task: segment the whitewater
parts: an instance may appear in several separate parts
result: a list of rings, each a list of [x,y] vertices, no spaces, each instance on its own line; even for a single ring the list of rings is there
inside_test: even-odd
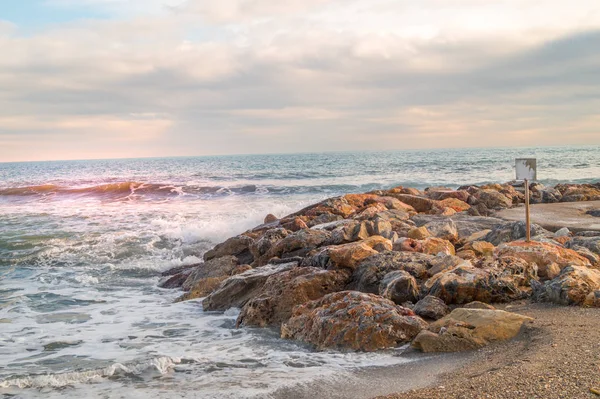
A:
[[[600,173],[600,147],[563,147],[559,148],[489,149],[265,155],[11,163],[0,163],[0,395],[21,398],[168,398],[191,397],[222,398],[264,398],[280,389],[325,378],[342,379],[356,369],[395,365],[414,360],[402,356],[402,349],[373,354],[317,352],[302,344],[281,340],[275,332],[261,329],[235,328],[236,308],[223,313],[203,312],[200,301],[174,303],[180,292],[158,288],[161,272],[176,266],[197,263],[211,246],[256,225],[269,213],[280,217],[331,196],[404,185],[418,188],[512,181],[514,157],[537,157],[539,179],[543,184],[596,182]]]

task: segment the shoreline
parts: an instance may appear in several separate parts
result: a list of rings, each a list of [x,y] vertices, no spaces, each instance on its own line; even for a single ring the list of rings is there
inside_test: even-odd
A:
[[[439,374],[437,379],[426,388],[413,388],[384,396],[376,396],[376,399],[471,399],[481,398],[504,399],[535,398],[553,399],[564,398],[592,399],[600,397],[590,391],[600,389],[600,330],[598,326],[600,319],[600,309],[562,306],[544,303],[532,303],[527,301],[501,305],[496,308],[534,317],[534,321],[524,325],[519,335],[513,340],[497,343],[472,352],[463,364],[445,373]]]

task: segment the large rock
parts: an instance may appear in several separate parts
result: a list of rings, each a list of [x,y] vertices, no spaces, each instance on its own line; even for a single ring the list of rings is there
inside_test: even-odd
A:
[[[222,282],[228,278],[228,276],[222,276],[218,277],[213,277],[203,278],[196,282],[190,289],[190,290],[175,300],[175,302],[179,302],[191,300],[205,297],[210,294],[218,288]]]
[[[441,238],[431,237],[421,241],[422,252],[428,254],[436,255],[440,254],[449,255],[455,255],[455,248],[453,244],[449,241]]]
[[[438,221],[432,221],[424,225],[427,230],[432,236],[446,240],[455,243],[458,239],[458,233],[456,225],[451,218],[447,218],[449,219]]]
[[[460,240],[465,240],[470,236],[484,230],[490,230],[496,225],[505,223],[505,221],[501,219],[491,217],[464,215],[466,214],[457,214],[451,217],[456,226]],[[411,216],[411,220],[414,221],[417,226],[422,226],[433,221],[442,221],[447,219],[447,217],[432,215],[419,214],[417,215]]]
[[[364,240],[353,243],[332,247],[329,248],[329,257],[332,265],[338,268],[342,268],[355,269],[360,262],[364,259],[385,250],[391,250],[392,246],[391,241],[381,236],[373,236]]]
[[[436,207],[436,201],[432,200],[428,198],[414,195],[406,194],[390,193],[389,195],[412,207],[418,212],[428,212],[432,210]]]
[[[484,204],[487,208],[492,209],[496,209],[507,208],[512,207],[513,203],[512,199],[496,190],[492,189],[482,189],[475,193],[474,196],[480,204]]]
[[[230,276],[239,263],[239,261],[237,257],[233,255],[229,255],[218,258],[213,258],[197,266],[189,275],[181,287],[185,290],[189,290],[201,280],[207,278]]]
[[[432,260],[436,257],[420,253],[386,251],[374,255],[364,259],[354,271],[352,275],[352,281],[349,286],[351,289],[368,293],[378,294],[381,283],[385,276],[390,272],[402,270],[407,272],[417,279],[427,279],[429,276],[428,271],[433,265]]]
[[[243,273],[230,277],[226,280],[202,302],[203,309],[207,311],[223,311],[233,307],[241,308],[248,301],[260,293],[265,283],[269,277],[275,274],[284,272],[297,266],[296,262],[278,265],[269,265],[247,271]]]
[[[430,198],[434,200],[442,201],[448,199],[457,199],[461,201],[466,202],[470,195],[466,190],[455,190],[444,188],[431,188],[425,190],[425,194]]]
[[[309,253],[312,249],[317,248],[330,239],[331,233],[323,230],[305,229],[290,234],[273,244],[265,254],[258,258],[258,266],[266,264],[273,258],[277,257],[281,258],[285,257],[304,256]]]
[[[429,319],[437,320],[445,316],[450,312],[450,308],[446,305],[444,301],[434,296],[428,295],[416,303],[413,310],[417,315],[424,318]]]
[[[237,257],[240,264],[249,264],[253,262],[254,258],[250,251],[250,247],[254,240],[246,235],[241,235],[230,238],[224,242],[217,245],[212,249],[208,251],[204,254],[204,260],[208,261],[212,259],[232,255]]]
[[[476,349],[487,345],[492,342],[508,340],[514,338],[519,332],[524,322],[532,321],[532,318],[499,310],[475,309],[468,309],[460,308],[453,310],[450,314],[430,325],[429,329],[421,332],[412,343],[412,346],[425,352],[453,352]]]
[[[245,304],[237,320],[237,325],[261,327],[272,326],[278,327],[290,317],[294,306],[300,305],[312,300],[318,299],[327,294],[338,291],[343,289],[350,275],[349,271],[334,270],[328,271],[312,267],[299,267],[280,273],[274,274],[268,278],[262,288],[260,293]]]
[[[481,240],[489,242],[496,246],[506,242],[514,241],[526,237],[526,226],[524,222],[520,221],[516,221],[514,222],[507,222],[494,226],[492,230]],[[530,229],[530,233],[531,237],[540,236],[552,236],[552,233],[536,224],[531,224]]]
[[[571,265],[580,266],[590,266],[589,260],[569,249],[564,248],[560,246],[545,242],[534,242],[517,241],[500,245],[496,250],[495,255],[499,258],[510,257],[514,257],[522,259],[528,262],[536,263],[538,267],[538,273],[541,279],[551,279],[557,276],[560,271],[567,266]]]
[[[596,184],[560,184],[555,187],[562,195],[560,202],[566,202],[589,201],[600,200],[600,187],[597,182]]]
[[[581,305],[586,304],[586,298],[588,307],[595,302],[592,299],[596,291],[600,290],[600,271],[580,266],[568,266],[561,271],[560,275],[544,284],[533,282],[534,298],[539,301],[551,302],[564,305]]]
[[[320,350],[331,348],[370,351],[398,346],[411,341],[427,324],[410,310],[378,296],[352,291],[344,291],[327,295],[319,300],[310,302],[295,308],[289,321],[281,326],[282,338],[299,340],[313,345]]]
[[[448,304],[463,304],[475,301],[479,301],[487,303],[500,302],[507,302],[525,298],[530,295],[530,282],[537,278],[537,268],[535,264],[528,263],[519,259],[509,257],[499,261],[487,260],[485,264],[476,267],[465,264],[444,272],[438,273],[424,283],[421,289],[421,296],[431,295],[439,298]]]
[[[456,212],[461,212],[468,211],[471,207],[469,204],[464,201],[454,198],[448,198],[441,201],[439,201],[438,206],[444,208],[450,208]]]
[[[589,250],[595,254],[600,255],[600,236],[594,237],[583,237],[575,236],[564,245],[568,248],[584,247]]]
[[[261,237],[256,239],[251,245],[250,248],[251,253],[254,259],[254,263],[258,265],[258,266],[262,266],[264,261],[263,258],[266,258],[268,253],[275,245],[277,243],[289,235],[288,229],[280,228],[272,228],[264,232]]]
[[[390,300],[397,304],[402,304],[406,302],[414,302],[418,299],[419,291],[417,282],[415,278],[407,272],[402,270],[393,271],[385,275],[380,284],[379,293],[382,297]]]

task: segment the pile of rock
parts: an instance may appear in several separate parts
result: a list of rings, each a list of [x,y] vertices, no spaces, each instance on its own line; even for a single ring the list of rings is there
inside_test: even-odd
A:
[[[468,186],[453,190],[446,188],[430,188],[424,191],[403,187],[363,194],[351,194],[326,200],[281,219],[268,215],[263,224],[219,244],[205,254],[203,263],[174,269],[165,273],[164,288],[181,287],[186,292],[179,300],[203,298],[202,304],[205,311],[223,311],[231,307],[241,308],[237,326],[269,327],[279,329],[282,337],[307,342],[318,348],[344,348],[369,351],[397,346],[408,342],[425,351],[450,351],[476,348],[493,341],[513,337],[528,318],[492,309],[488,304],[529,298],[569,305],[600,306],[600,234],[584,233],[576,236],[563,229],[554,233],[533,224],[533,242],[524,242],[525,228],[523,222],[508,222],[491,216],[492,210],[515,206],[525,199],[516,184]],[[578,201],[600,199],[600,185],[560,185],[554,188],[532,185],[534,202]]]

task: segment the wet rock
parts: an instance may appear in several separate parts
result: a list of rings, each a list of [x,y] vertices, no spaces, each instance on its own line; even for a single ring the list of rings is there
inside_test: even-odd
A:
[[[268,263],[270,259],[275,257],[282,258],[286,258],[296,256],[304,256],[310,252],[313,249],[320,246],[331,238],[331,233],[323,230],[305,229],[290,234],[273,244],[267,252],[257,259],[259,267],[260,266]]]
[[[160,288],[170,289],[181,288],[184,283],[187,279],[193,270],[188,268],[172,276],[163,282],[159,283]],[[193,266],[197,268],[197,265]]]
[[[202,301],[203,309],[207,311],[223,311],[233,307],[241,308],[247,302],[258,294],[269,277],[275,274],[290,270],[298,265],[294,262],[292,263],[277,265],[269,265],[247,271],[243,273],[228,278],[213,292]]]
[[[210,294],[219,287],[221,283],[230,276],[221,276],[219,277],[213,277],[203,278],[197,281],[190,289],[190,290],[175,300],[175,302],[179,302],[191,300],[205,297]]]
[[[322,297],[327,294],[338,291],[343,289],[350,275],[349,271],[328,271],[312,267],[299,267],[273,275],[268,278],[258,294],[244,305],[237,321],[237,325],[260,327],[273,326],[278,327],[290,318],[293,307]]]
[[[226,276],[230,276],[239,263],[239,261],[237,257],[233,255],[230,255],[217,258],[213,258],[198,266],[191,272],[181,287],[185,290],[189,290],[201,280],[206,278]]]
[[[344,291],[327,295],[319,300],[309,302],[294,309],[291,317],[288,322],[281,326],[282,338],[299,340],[313,345],[320,350],[332,348],[337,349],[348,349],[360,351],[374,351],[380,349],[395,347],[411,341],[427,324],[410,310],[395,304],[389,300],[374,295],[351,291]]]
[[[450,312],[450,308],[440,299],[434,296],[428,295],[416,303],[413,310],[418,316],[428,319],[437,320],[445,316]]]
[[[430,325],[429,329],[421,332],[414,340],[412,346],[424,352],[454,352],[477,349],[494,342],[512,339],[519,333],[523,323],[532,321],[532,318],[499,310],[458,308],[453,310],[450,314]]]
[[[398,271],[393,271],[385,275],[380,284],[379,289],[379,293],[382,297],[390,300],[397,304],[401,304],[407,302],[414,302],[418,299],[419,292],[417,283],[414,277],[404,270],[396,270]]]
[[[429,277],[428,271],[432,266],[433,256],[420,253],[387,251],[365,258],[354,271],[352,275],[352,281],[349,286],[350,289],[374,294],[379,293],[379,287],[382,281],[387,274],[394,271],[402,270],[407,272],[418,279],[425,279]]]
[[[230,238],[224,242],[217,245],[212,249],[206,252],[203,260],[208,261],[215,258],[220,258],[226,256],[236,256],[238,259],[238,263],[249,264],[253,262],[254,258],[250,251],[250,247],[254,240],[251,238],[244,235],[240,235]]]
[[[458,233],[456,225],[452,219],[449,218],[445,220],[440,220],[432,221],[424,225],[427,230],[432,236],[446,240],[454,243],[454,242],[458,241]]]
[[[264,224],[266,224],[276,222],[278,221],[278,219],[275,215],[271,214],[269,214],[265,216],[264,220]]]
[[[583,266],[591,266],[589,260],[581,256],[574,251],[550,243],[533,241],[528,243],[523,241],[516,241],[514,242],[506,243],[499,246],[496,250],[495,254],[498,258],[511,257],[515,257],[537,264],[539,277],[542,279],[551,279],[556,277],[557,273],[565,267],[570,265]]]
[[[386,250],[390,250],[392,247],[391,241],[380,236],[373,236],[364,240],[353,243],[332,247],[329,248],[329,255],[332,265],[338,268],[344,268],[355,269],[362,260],[370,256]]]
[[[295,217],[290,221],[282,224],[282,227],[292,232],[295,232],[306,229],[308,228],[307,224],[299,217]]]
[[[274,245],[290,234],[286,229],[280,228],[274,228],[266,231],[264,233],[261,237],[257,239],[251,244],[250,249],[251,252],[255,261],[254,263],[261,267],[264,260],[261,260],[267,256],[265,256],[274,246]]]
[[[590,294],[600,289],[600,271],[581,266],[568,266],[563,269],[559,276],[543,284],[534,282],[532,285],[534,293],[533,298],[538,301],[549,302],[564,305],[583,305]]]

